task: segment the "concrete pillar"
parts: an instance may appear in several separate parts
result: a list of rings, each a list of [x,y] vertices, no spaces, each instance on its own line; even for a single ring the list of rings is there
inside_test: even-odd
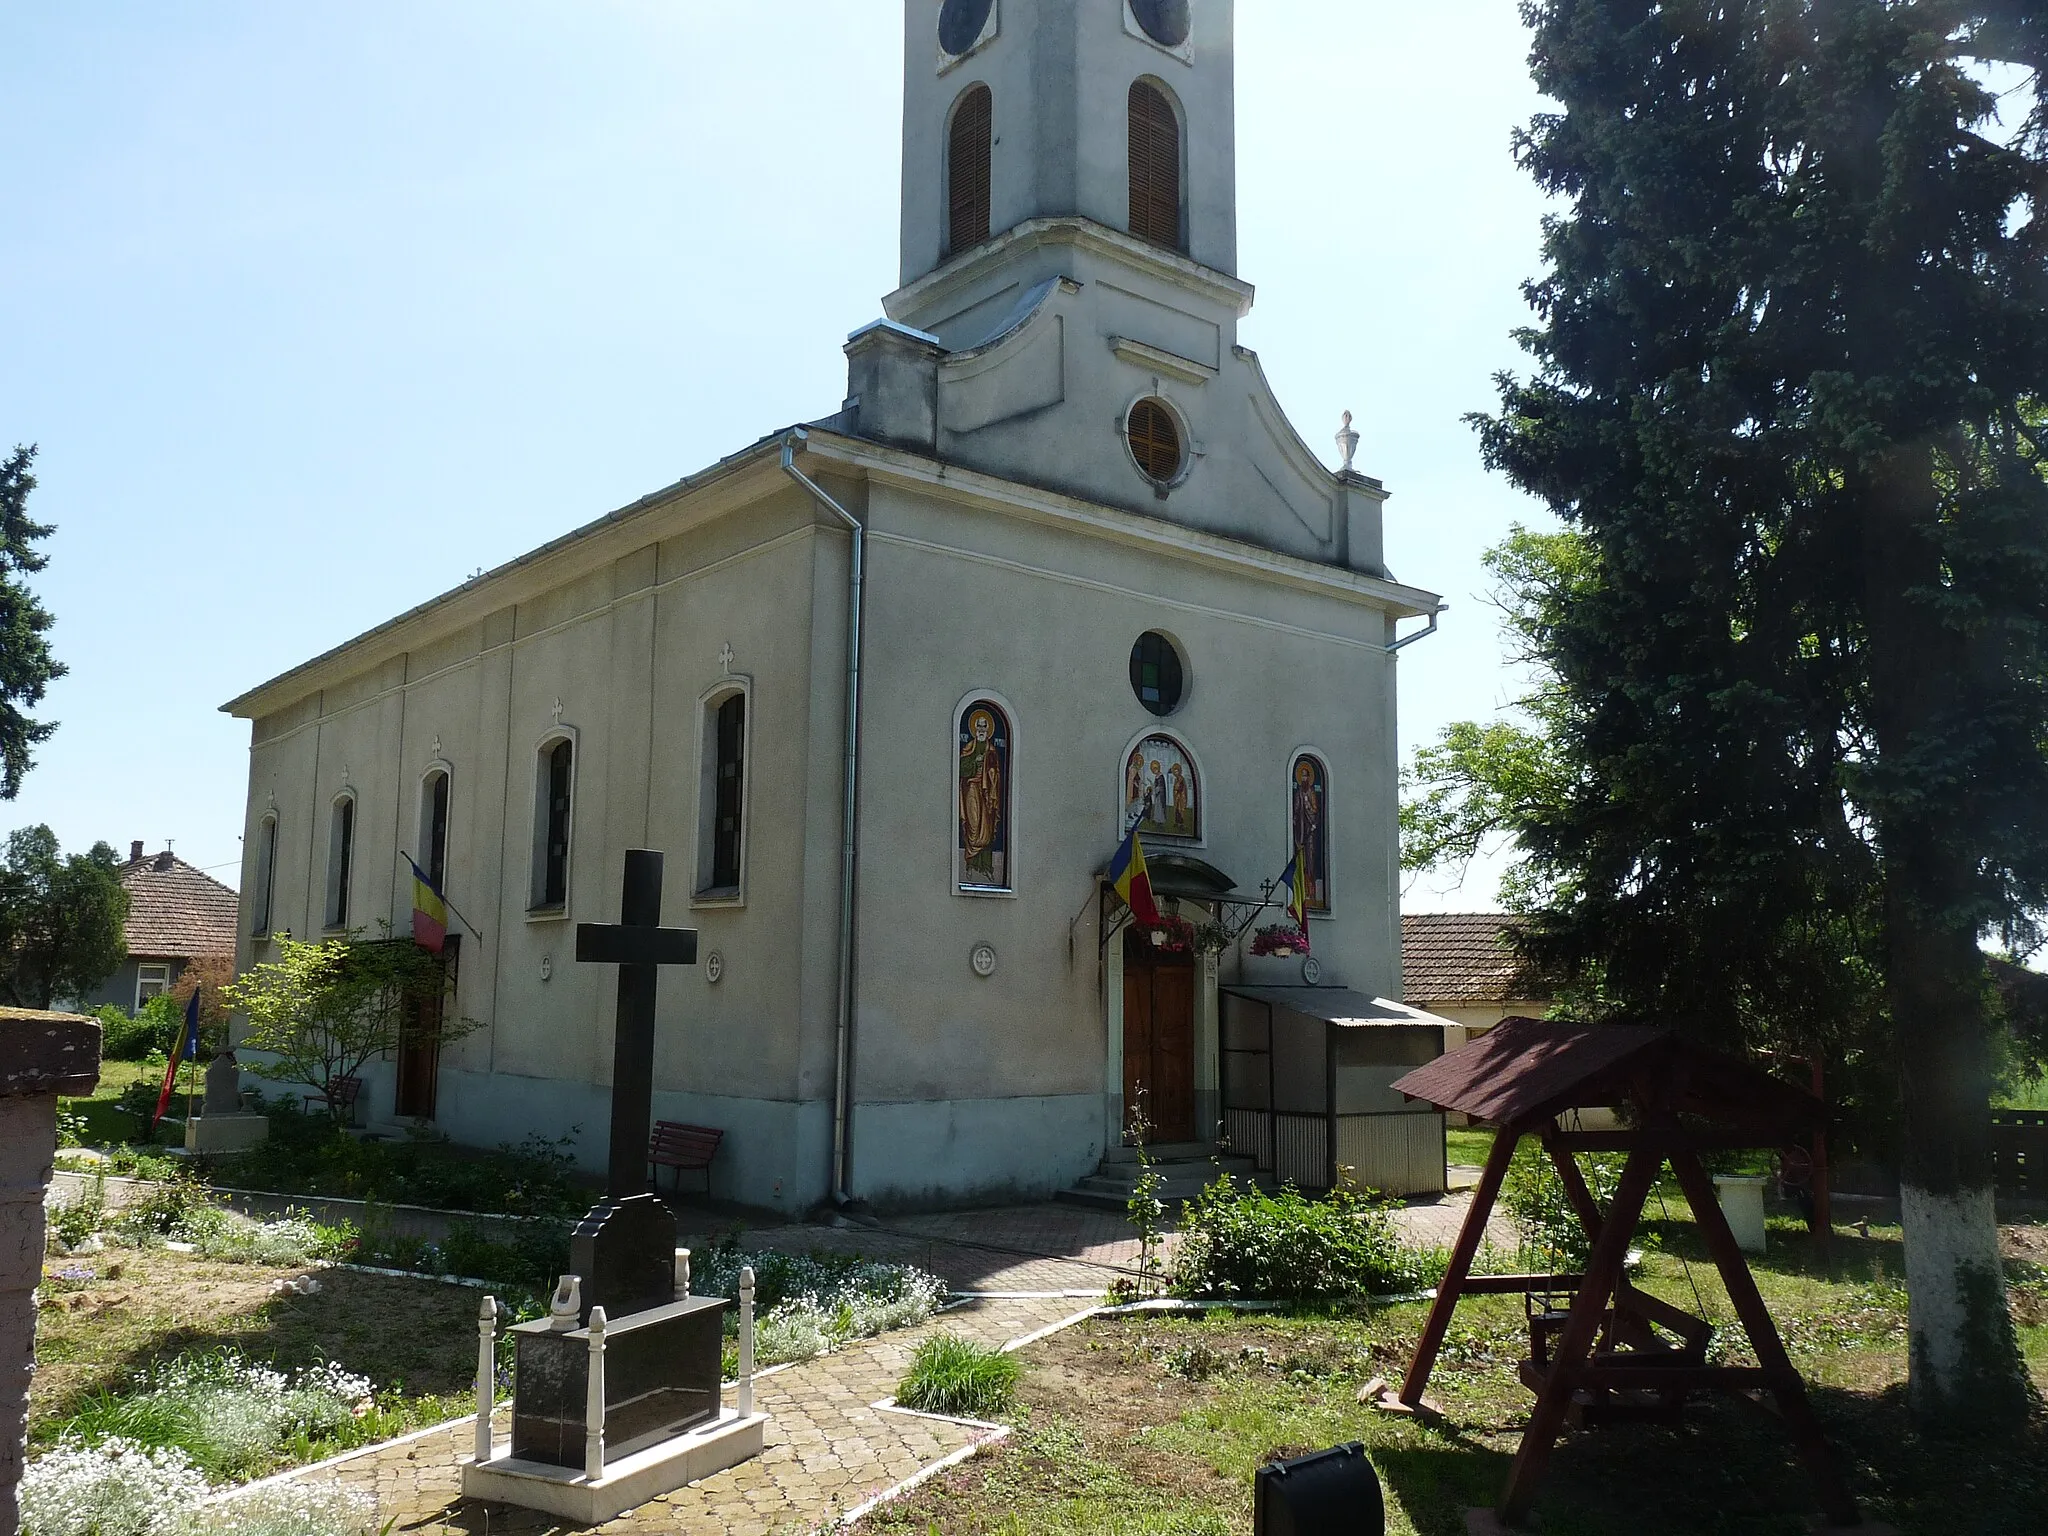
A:
[[[98,1083],[102,1033],[96,1020],[66,1015],[16,1010],[0,1012],[0,1536],[16,1536],[19,1525],[17,1490],[25,1460],[28,1393],[34,1368],[35,1290],[39,1282],[45,1242],[44,1197],[52,1176],[58,1097],[89,1095]]]

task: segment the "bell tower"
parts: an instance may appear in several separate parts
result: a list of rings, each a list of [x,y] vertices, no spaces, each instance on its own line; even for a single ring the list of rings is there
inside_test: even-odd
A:
[[[1030,220],[1079,216],[1225,274],[1236,274],[1233,0],[907,0],[901,275],[906,286]]]

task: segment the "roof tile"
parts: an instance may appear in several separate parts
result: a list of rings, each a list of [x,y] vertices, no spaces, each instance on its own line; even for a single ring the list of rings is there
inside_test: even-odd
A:
[[[126,928],[127,947],[131,955],[182,959],[235,953],[239,915],[238,893],[166,851],[122,864],[118,873],[132,900]]]
[[[1539,980],[1530,977],[1508,946],[1508,937],[1520,920],[1500,913],[1404,914],[1403,919],[1403,997],[1416,1006],[1546,1001],[1549,991]]]

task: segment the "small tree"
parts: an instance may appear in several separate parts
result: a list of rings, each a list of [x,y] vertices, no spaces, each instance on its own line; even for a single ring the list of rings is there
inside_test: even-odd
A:
[[[233,956],[228,955],[208,955],[193,957],[182,969],[170,995],[178,1015],[182,1017],[195,990],[200,994],[200,1023],[203,1056],[227,1042],[225,1028],[231,1009],[226,993],[235,981]]]
[[[80,997],[98,987],[126,959],[125,930],[130,898],[119,877],[116,856],[107,843],[97,843],[88,854],[61,858],[57,837],[48,826],[39,825],[12,832],[0,864],[0,1001],[19,1008],[48,1009],[58,997]]]
[[[273,1059],[251,1065],[251,1071],[274,1081],[310,1085],[323,1097],[331,1117],[339,1123],[346,1109],[341,1086],[370,1062],[398,1050],[401,1042],[446,1044],[480,1027],[475,1020],[446,1021],[439,1006],[448,983],[444,961],[406,940],[391,940],[387,926],[383,940],[365,942],[357,935],[315,943],[277,938],[278,959],[258,965],[221,991],[226,1002],[249,1021],[243,1046]]]

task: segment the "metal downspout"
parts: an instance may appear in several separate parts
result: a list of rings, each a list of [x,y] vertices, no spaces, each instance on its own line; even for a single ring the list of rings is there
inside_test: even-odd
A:
[[[797,427],[783,439],[780,466],[822,506],[843,522],[851,534],[849,585],[842,822],[842,881],[838,955],[832,1185],[831,1197],[840,1207],[853,1203],[847,1187],[850,1128],[850,1071],[853,1000],[853,949],[857,879],[858,746],[860,725],[865,533],[863,524],[795,463],[796,448],[807,441],[807,432]]]

